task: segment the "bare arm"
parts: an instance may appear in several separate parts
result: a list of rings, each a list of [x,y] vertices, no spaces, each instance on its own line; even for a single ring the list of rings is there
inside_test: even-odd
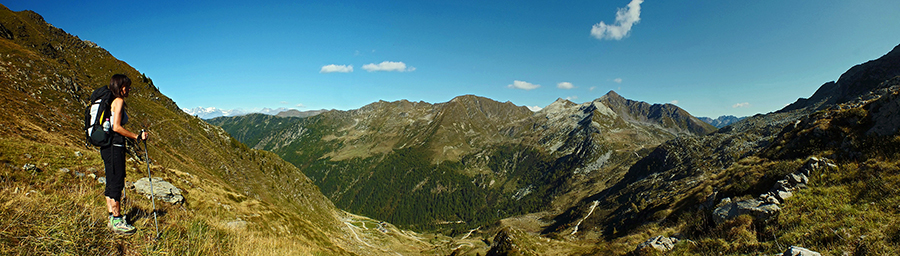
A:
[[[112,123],[112,131],[113,131],[128,138],[137,139],[138,135],[125,129],[121,124],[122,116],[123,111],[122,111],[124,103],[124,99],[120,98],[115,98],[111,104],[111,110],[116,116],[111,119]]]

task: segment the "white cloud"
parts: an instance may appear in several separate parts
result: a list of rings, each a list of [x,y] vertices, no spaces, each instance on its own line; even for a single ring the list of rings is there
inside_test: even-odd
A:
[[[341,73],[348,73],[353,72],[353,66],[351,65],[339,65],[332,64],[324,66],[320,69],[320,73],[332,73],[336,72]]]
[[[738,103],[733,105],[732,107],[735,108],[745,108],[750,106],[750,103],[746,102],[742,103]]]
[[[589,88],[589,91],[594,91],[596,88],[596,86],[593,86]]]
[[[305,108],[306,106],[302,103],[297,103],[299,104],[295,105],[295,107],[300,108]]]
[[[671,104],[676,105],[680,102],[677,100],[672,100],[670,103]]]
[[[414,67],[408,67],[408,69],[406,64],[402,62],[397,62],[385,61],[377,65],[373,63],[367,64],[361,67],[369,72],[381,71],[385,71],[390,72],[390,71],[403,72],[411,72],[417,69]]]
[[[537,106],[525,106],[529,109],[534,112],[537,112],[544,108]]]
[[[613,81],[616,83],[622,83],[623,79],[622,81],[622,78],[615,78]]]
[[[574,101],[578,99],[578,96],[570,96],[565,98],[567,99],[565,100]]]
[[[599,23],[592,26],[591,35],[598,39],[620,40],[628,35],[633,25],[640,21],[640,5],[644,0],[633,0],[624,8],[619,8],[616,14],[615,24],[607,24],[602,21]]]
[[[575,88],[573,84],[569,82],[561,82],[557,84],[557,88],[564,89],[571,89]]]
[[[507,86],[509,88],[519,89],[526,90],[530,90],[535,89],[540,87],[540,85],[534,84],[529,83],[524,81],[515,80],[514,83]]]

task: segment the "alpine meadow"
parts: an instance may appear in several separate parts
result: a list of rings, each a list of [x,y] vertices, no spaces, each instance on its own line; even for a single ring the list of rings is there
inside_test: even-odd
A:
[[[404,100],[381,100],[350,110],[286,111],[274,116],[260,113],[204,119],[187,113],[153,80],[99,45],[57,28],[35,11],[13,11],[0,4],[0,121],[0,255],[899,255],[900,246],[900,44],[881,56],[872,56],[794,102],[772,112],[744,117],[724,116],[716,120],[696,117],[675,103],[642,102],[642,95],[610,89],[585,102],[560,97],[539,110],[474,94],[461,94],[438,103]],[[85,144],[84,110],[94,89],[106,85],[113,74],[125,74],[134,81],[127,105],[133,131],[146,129],[153,135],[146,143],[128,142],[124,212],[137,230],[132,236],[109,232],[104,192],[104,164],[98,147]],[[614,24],[597,24],[595,31],[640,23],[628,20],[629,9],[621,8]],[[174,188],[142,189],[139,183],[149,174]],[[424,69],[387,62],[362,69],[396,69],[406,73]],[[334,67],[319,72],[352,72],[352,67]]]

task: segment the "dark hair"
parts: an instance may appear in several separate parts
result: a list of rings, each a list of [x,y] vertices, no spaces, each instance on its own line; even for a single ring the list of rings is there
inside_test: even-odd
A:
[[[122,74],[114,74],[111,78],[108,88],[112,93],[115,98],[123,98],[128,95],[122,95],[122,88],[129,87],[131,86],[131,81],[126,75]]]

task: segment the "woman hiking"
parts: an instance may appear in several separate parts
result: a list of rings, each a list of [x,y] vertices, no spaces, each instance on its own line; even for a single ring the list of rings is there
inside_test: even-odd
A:
[[[112,145],[101,148],[101,156],[105,165],[106,185],[104,194],[106,197],[106,201],[109,214],[109,219],[108,226],[113,232],[121,234],[130,234],[134,233],[136,229],[131,225],[129,225],[121,211],[121,203],[125,181],[126,172],[125,165],[126,159],[125,138],[145,140],[150,136],[147,132],[143,132],[139,135],[127,130],[122,126],[128,123],[128,117],[126,110],[125,98],[127,98],[131,89],[131,81],[126,75],[120,74],[112,75],[108,88],[111,92],[114,98],[110,105],[110,120],[112,131]]]

